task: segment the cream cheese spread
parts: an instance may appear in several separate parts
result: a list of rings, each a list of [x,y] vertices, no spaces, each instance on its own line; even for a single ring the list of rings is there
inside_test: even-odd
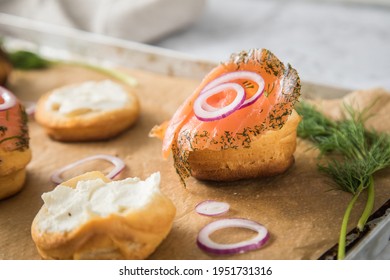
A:
[[[106,217],[112,214],[124,215],[129,212],[146,206],[151,200],[153,195],[160,192],[160,173],[158,172],[153,174],[143,182],[138,178],[128,178],[123,180],[106,183],[100,179],[81,181],[78,182],[75,188],[59,185],[53,191],[42,194],[42,198],[44,202],[43,210],[40,214],[40,218],[38,223],[38,227],[41,231],[54,232],[67,232],[76,228],[94,217]]]
[[[121,85],[110,80],[105,80],[101,81],[89,81],[81,84],[64,87],[53,91],[48,98],[46,105],[49,110],[56,111],[61,114],[68,115],[83,114],[88,112],[105,111],[114,110],[123,107],[128,100],[128,94]]]

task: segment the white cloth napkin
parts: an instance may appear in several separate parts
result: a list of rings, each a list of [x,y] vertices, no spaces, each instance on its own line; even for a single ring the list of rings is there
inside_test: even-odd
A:
[[[59,25],[71,27],[88,31],[131,40],[141,42],[150,42],[158,40],[175,31],[186,28],[198,18],[202,11],[206,0],[81,0],[59,0],[55,1],[51,0],[0,0],[0,12],[7,13]]]

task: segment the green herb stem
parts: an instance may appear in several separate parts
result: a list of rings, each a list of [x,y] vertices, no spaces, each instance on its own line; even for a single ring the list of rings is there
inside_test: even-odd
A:
[[[337,257],[340,261],[341,260],[345,258],[346,244],[346,239],[347,233],[348,223],[353,207],[355,204],[363,188],[364,187],[360,186],[359,190],[356,192],[350,201],[344,214],[340,231],[338,249],[338,253]]]
[[[124,73],[117,70],[96,65],[82,62],[72,61],[52,60],[44,58],[37,54],[33,52],[22,50],[13,52],[9,52],[8,56],[14,68],[25,70],[42,69],[55,65],[70,65],[87,68],[103,74],[108,76],[132,87],[137,85],[136,79]]]
[[[96,65],[87,63],[72,61],[51,61],[53,65],[66,65],[82,67],[89,69],[108,76],[119,81],[132,87],[136,86],[138,81],[134,78],[117,70]]]
[[[338,258],[342,260],[345,256],[346,238],[348,221],[353,207],[361,192],[367,191],[367,198],[365,207],[356,227],[362,232],[373,209],[375,196],[374,183],[373,174],[378,171],[390,167],[390,136],[387,134],[365,129],[365,121],[372,116],[368,114],[372,105],[366,108],[361,111],[357,111],[351,106],[344,104],[344,108],[346,113],[345,118],[335,121],[328,118],[313,106],[303,102],[296,107],[297,111],[303,118],[298,128],[298,136],[310,140],[319,151],[321,156],[327,156],[325,163],[318,165],[320,171],[328,175],[338,185],[341,190],[351,193],[353,196],[344,215],[342,226],[340,233],[338,252]]]
[[[362,232],[368,219],[373,209],[374,205],[375,194],[374,187],[374,183],[373,176],[370,176],[368,188],[367,186],[367,200],[364,211],[363,212],[358,222],[357,227]]]

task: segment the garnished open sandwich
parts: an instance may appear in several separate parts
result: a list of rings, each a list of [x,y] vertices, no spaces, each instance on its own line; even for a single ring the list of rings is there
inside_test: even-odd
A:
[[[232,55],[229,61],[220,64],[209,73],[194,92],[176,111],[171,120],[153,128],[150,135],[163,139],[163,156],[167,157],[172,149],[175,167],[183,180],[189,176],[207,180],[226,181],[275,175],[284,172],[293,164],[296,145],[296,131],[300,118],[293,108],[300,95],[300,81],[296,70],[289,65],[285,65],[274,55],[270,51],[263,49],[254,49],[247,52],[242,52]]]

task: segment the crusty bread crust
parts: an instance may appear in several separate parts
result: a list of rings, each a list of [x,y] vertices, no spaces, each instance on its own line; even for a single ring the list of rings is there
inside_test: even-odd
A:
[[[0,199],[6,198],[11,196],[15,194],[21,190],[24,184],[26,176],[26,170],[27,169],[23,168],[4,176],[0,177]]]
[[[0,177],[3,176],[7,175],[23,168],[30,162],[32,155],[31,151],[29,148],[25,148],[22,150],[18,150],[8,151],[1,149],[0,150]]]
[[[43,206],[38,213],[35,218],[32,225],[32,237],[35,243],[39,253],[44,259],[145,259],[151,254],[168,234],[171,229],[176,210],[171,201],[161,193],[154,195],[150,203],[141,209],[124,214],[118,213],[110,215],[106,217],[96,217],[86,222],[77,228],[69,232],[42,232],[38,227],[38,221],[47,215],[47,209]],[[71,187],[75,187],[78,181],[101,178],[106,182],[110,181],[99,172],[90,172],[68,181],[62,184]]]
[[[257,141],[253,141],[250,148],[234,149],[229,149],[220,151],[202,150],[190,152],[189,161],[192,176],[198,179],[204,180],[221,181],[232,181],[236,180],[271,176],[283,173],[294,163],[294,154],[296,147],[296,130],[301,118],[294,110],[284,126],[279,130],[269,131],[260,137]]]
[[[15,194],[21,190],[25,182],[26,176],[26,166],[31,159],[31,151],[30,149],[7,151],[0,149],[0,199],[8,197]]]
[[[39,100],[36,107],[35,118],[38,123],[44,127],[48,135],[55,140],[67,142],[103,140],[111,138],[116,136],[134,124],[138,118],[140,111],[140,107],[138,97],[134,94],[132,90],[125,86],[122,87],[127,90],[128,97],[128,102],[120,108],[114,110],[97,112],[91,112],[70,116],[65,116],[53,110],[47,108],[46,103],[50,95],[54,90],[43,95]]]

